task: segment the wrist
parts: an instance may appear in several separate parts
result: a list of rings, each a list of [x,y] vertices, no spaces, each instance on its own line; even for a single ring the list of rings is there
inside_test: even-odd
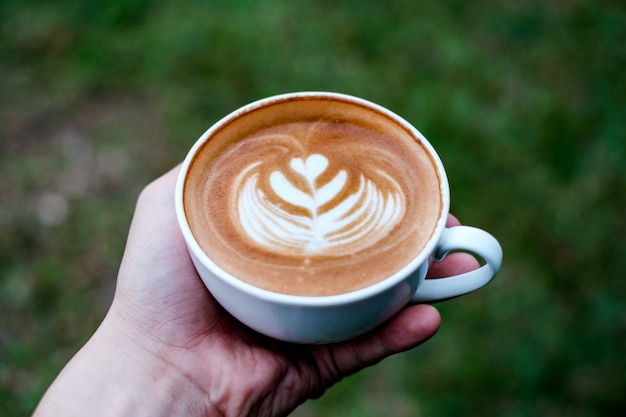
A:
[[[208,397],[202,388],[192,383],[167,363],[167,359],[150,350],[150,345],[139,344],[137,335],[131,337],[126,330],[113,323],[107,318],[92,337],[66,366],[49,389],[35,412],[35,417],[63,415],[68,416],[76,415],[109,416],[192,416],[196,415],[209,416],[215,414]]]

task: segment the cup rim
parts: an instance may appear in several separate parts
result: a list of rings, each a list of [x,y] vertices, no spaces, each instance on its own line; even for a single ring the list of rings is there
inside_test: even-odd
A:
[[[441,160],[434,148],[422,133],[409,122],[394,112],[371,101],[348,94],[324,91],[300,91],[280,94],[266,97],[246,104],[229,113],[214,123],[198,138],[185,157],[178,176],[175,189],[175,209],[178,222],[189,251],[219,279],[245,293],[270,302],[286,305],[307,306],[330,306],[351,303],[372,297],[393,287],[403,281],[429,259],[445,227],[450,203],[448,179]],[[216,264],[200,247],[190,227],[185,215],[183,194],[186,177],[192,161],[197,153],[212,134],[230,121],[271,103],[317,97],[345,101],[370,108],[398,122],[416,137],[427,151],[436,168],[439,181],[439,188],[442,205],[433,233],[422,250],[410,262],[390,276],[367,287],[344,293],[320,296],[294,295],[274,292],[255,286],[235,277]]]

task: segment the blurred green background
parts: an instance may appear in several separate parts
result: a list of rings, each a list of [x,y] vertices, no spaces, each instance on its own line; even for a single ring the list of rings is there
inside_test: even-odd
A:
[[[46,1],[2,0],[0,14],[0,414],[7,417],[30,414],[52,379],[95,329],[109,306],[135,200],[144,185],[182,160],[195,139],[219,117],[257,98],[297,90],[331,90],[357,95],[385,105],[415,124],[435,145],[447,168],[452,191],[452,210],[463,222],[488,229],[500,239],[506,256],[501,273],[486,289],[439,305],[444,323],[437,336],[426,344],[342,381],[318,400],[305,403],[294,416],[621,416],[626,408],[626,221],[626,7],[619,1],[381,1],[113,0],[105,2],[69,0]]]

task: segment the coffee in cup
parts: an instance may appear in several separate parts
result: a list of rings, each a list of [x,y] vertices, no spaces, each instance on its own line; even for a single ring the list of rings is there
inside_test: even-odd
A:
[[[270,97],[244,106],[216,122],[197,140],[182,165],[175,191],[176,215],[192,260],[204,284],[219,303],[237,319],[258,332],[280,340],[301,343],[325,343],[348,339],[378,326],[408,304],[443,300],[469,293],[489,283],[499,271],[503,253],[497,240],[486,231],[468,226],[446,227],[450,201],[446,172],[434,148],[416,128],[396,114],[372,102],[343,94],[323,92],[299,92]],[[478,257],[485,263],[476,270],[446,278],[425,279],[430,263],[443,259],[449,251],[465,251]]]
[[[423,248],[434,232],[442,207],[441,186],[435,163],[418,138],[394,119],[372,108],[348,100],[332,100],[319,96],[309,96],[296,100],[277,101],[262,108],[250,109],[215,131],[190,163],[184,189],[185,212],[192,232],[204,252],[222,269],[241,280],[269,291],[302,296],[324,296],[344,293],[367,287],[392,275],[410,262]]]

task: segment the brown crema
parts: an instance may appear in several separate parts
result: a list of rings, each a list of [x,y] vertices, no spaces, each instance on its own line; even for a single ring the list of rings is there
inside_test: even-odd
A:
[[[183,192],[185,213],[194,237],[208,257],[229,274],[252,285],[277,293],[308,296],[322,296],[340,294],[364,288],[392,276],[420,253],[434,232],[442,207],[439,179],[434,161],[417,137],[396,120],[372,108],[346,100],[321,96],[306,96],[295,99],[278,100],[264,106],[243,111],[228,119],[212,132],[190,164]]]

